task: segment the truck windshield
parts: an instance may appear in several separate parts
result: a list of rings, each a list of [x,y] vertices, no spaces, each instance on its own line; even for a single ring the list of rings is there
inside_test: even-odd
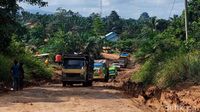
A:
[[[120,62],[118,63],[124,63],[126,61],[122,59],[118,61]]]
[[[99,68],[103,67],[103,64],[101,63],[94,63],[94,68]]]
[[[63,65],[65,69],[81,69],[84,65],[84,60],[82,59],[65,59]]]
[[[115,72],[115,70],[109,70],[109,74],[114,74]]]

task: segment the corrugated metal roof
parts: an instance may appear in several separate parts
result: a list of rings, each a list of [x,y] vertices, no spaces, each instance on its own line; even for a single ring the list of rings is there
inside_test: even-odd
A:
[[[120,38],[118,36],[115,32],[111,32],[109,33],[105,36],[106,40],[111,41],[116,41]]]

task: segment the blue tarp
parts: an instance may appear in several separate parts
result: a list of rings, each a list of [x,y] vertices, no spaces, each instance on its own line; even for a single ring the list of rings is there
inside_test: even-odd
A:
[[[94,67],[102,67],[104,65],[101,63],[94,63]]]
[[[127,53],[124,53],[120,54],[120,57],[128,57],[130,55]]]

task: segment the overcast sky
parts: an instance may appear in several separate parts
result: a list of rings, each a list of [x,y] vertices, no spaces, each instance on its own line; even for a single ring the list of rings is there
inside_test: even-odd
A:
[[[113,10],[117,11],[119,15],[123,18],[132,18],[137,19],[143,11],[144,12],[148,12],[150,16],[156,16],[160,18],[163,18],[168,19],[170,14],[170,10],[172,9],[173,3],[174,0],[102,0],[103,2],[103,16],[108,16],[112,10]],[[48,6],[46,7],[39,8],[38,6],[31,6],[24,3],[20,3],[20,7],[21,6],[27,11],[33,12],[33,13],[37,12],[46,13],[51,13],[55,12],[58,7],[61,7],[65,9],[70,10],[69,9],[75,12],[79,12],[80,14],[84,16],[88,16],[93,12],[100,12],[100,0],[44,0],[48,2]],[[178,14],[179,16],[182,12],[184,8],[184,0],[176,0],[174,8],[171,15]]]

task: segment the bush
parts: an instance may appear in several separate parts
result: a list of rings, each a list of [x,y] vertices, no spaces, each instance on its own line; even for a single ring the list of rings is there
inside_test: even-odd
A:
[[[186,53],[176,53],[177,55],[174,54],[174,56],[169,56],[169,54],[166,54],[165,58],[161,60],[158,57],[156,58],[149,59],[149,60],[145,62],[140,71],[133,75],[132,79],[136,82],[142,82],[147,85],[148,84],[153,84],[161,88],[171,87],[178,83],[183,81],[188,80],[195,82],[199,82],[200,80],[200,52],[198,51],[192,51],[194,52]]]
[[[146,85],[152,83],[153,77],[153,75],[155,72],[156,67],[155,60],[151,59],[147,61],[146,61],[142,67],[140,71],[139,71],[135,74],[133,74],[133,78],[132,76],[133,81],[139,83],[137,82],[142,82]]]
[[[194,51],[193,52],[185,54],[184,56],[184,54],[177,56],[173,59],[166,62],[164,65],[162,70],[160,70],[160,72],[156,74],[156,83],[158,86],[165,87],[172,86],[178,83],[183,81],[188,80],[195,82],[199,82],[200,80],[200,52]]]
[[[1,54],[0,55],[0,82],[4,82],[5,83],[9,82],[11,78],[10,71],[12,61],[7,57],[6,57]]]
[[[43,62],[35,57],[25,54],[26,55],[22,55],[18,57],[19,60],[24,63],[25,73],[26,79],[29,80],[50,80],[51,78],[51,69],[46,67],[43,63],[41,63]]]
[[[29,55],[25,54],[26,55],[20,55],[17,57],[14,58],[18,60],[19,60],[19,61],[24,63],[25,77],[25,78],[27,81],[34,80],[38,81],[43,80],[50,80],[51,78],[52,73],[50,68],[48,68],[39,60],[34,57],[33,57]],[[13,63],[13,59],[9,57],[5,57],[4,55],[0,55],[0,82],[3,82],[7,84],[11,82],[11,77],[10,70]]]
[[[10,69],[13,63],[14,58],[15,59],[19,61],[24,63],[25,77],[25,78],[27,81],[34,80],[38,81],[43,80],[47,80],[51,79],[51,72],[50,68],[47,68],[42,61],[41,61],[35,57],[34,57],[26,52],[25,51],[24,46],[19,42],[15,40],[15,37],[13,37],[12,42],[6,51],[2,54],[0,54],[0,82],[10,83],[11,82],[11,78]]]
[[[187,70],[186,63],[188,63],[183,61],[185,61],[185,57],[183,56],[178,56],[173,59],[170,59],[163,64],[162,67],[155,75],[154,83],[158,86],[161,87],[166,87],[175,85],[177,83],[186,79],[185,75],[187,74]]]

